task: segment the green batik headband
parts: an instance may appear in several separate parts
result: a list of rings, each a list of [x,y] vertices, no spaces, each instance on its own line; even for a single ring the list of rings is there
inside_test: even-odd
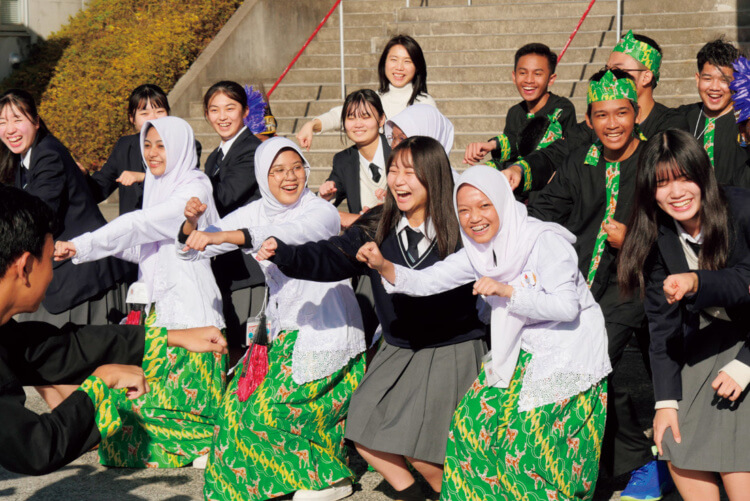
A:
[[[657,49],[644,42],[642,42],[634,38],[632,30],[630,30],[614,48],[612,52],[620,52],[630,56],[637,60],[653,73],[656,82],[658,83],[659,79],[662,56]]]
[[[593,80],[589,82],[587,98],[587,104],[589,105],[595,102],[616,100],[621,99],[627,99],[634,103],[638,102],[635,82],[629,78],[625,78],[617,79],[612,72],[608,70],[598,82]]]

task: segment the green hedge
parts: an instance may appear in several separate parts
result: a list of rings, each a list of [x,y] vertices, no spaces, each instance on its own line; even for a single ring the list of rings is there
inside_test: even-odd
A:
[[[242,2],[238,0],[92,0],[86,9],[71,17],[68,24],[32,49],[30,59],[0,84],[1,88],[22,87],[34,93],[40,104],[40,113],[50,129],[71,151],[78,161],[95,169],[102,165],[117,139],[132,130],[127,119],[127,98],[132,89],[143,83],[155,83],[168,93],[202,50],[217,33]]]

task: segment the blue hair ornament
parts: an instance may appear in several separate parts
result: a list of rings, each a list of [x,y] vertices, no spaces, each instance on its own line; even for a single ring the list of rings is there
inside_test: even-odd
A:
[[[247,103],[249,112],[247,116],[244,120],[244,123],[253,134],[258,134],[264,132],[266,129],[265,117],[266,103],[261,92],[250,86],[245,85],[245,89],[247,96]]]
[[[750,119],[750,61],[742,55],[733,63],[734,73],[734,79],[729,86],[734,93],[732,97],[734,104],[735,115],[737,124]]]

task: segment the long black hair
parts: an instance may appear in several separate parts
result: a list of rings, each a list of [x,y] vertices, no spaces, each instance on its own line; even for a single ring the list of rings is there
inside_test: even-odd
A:
[[[640,287],[643,295],[645,277],[644,265],[657,239],[659,225],[673,224],[671,218],[659,208],[655,199],[655,193],[659,182],[670,178],[683,177],[697,184],[701,190],[701,203],[699,211],[699,218],[703,242],[699,255],[699,268],[709,270],[717,270],[724,267],[728,258],[730,242],[730,222],[727,201],[717,182],[708,156],[704,149],[690,133],[679,130],[667,130],[651,138],[640,155],[636,174],[635,205],[627,225],[628,229],[619,257],[618,275],[621,292],[626,295],[632,294],[636,287]]]
[[[49,133],[46,125],[39,115],[36,104],[32,95],[27,91],[20,89],[9,89],[0,96],[0,113],[8,106],[12,106],[32,122],[39,125],[34,142],[37,142]],[[8,184],[12,185],[15,181],[15,172],[17,167],[20,162],[20,157],[9,150],[5,143],[0,143],[0,183]]]
[[[449,160],[442,145],[433,138],[422,136],[413,136],[402,141],[392,152],[387,162],[388,168],[398,160],[414,169],[417,178],[427,191],[427,199],[426,216],[430,218],[435,229],[438,248],[441,259],[456,251],[460,238],[459,226],[454,210],[452,201],[454,184]],[[382,214],[375,236],[376,243],[380,245],[402,217],[395,199],[389,188],[384,204]]]
[[[400,34],[393,37],[386,44],[381,55],[378,66],[379,84],[379,91],[381,95],[387,93],[390,88],[390,83],[386,76],[385,67],[389,51],[395,46],[399,45],[403,46],[409,55],[413,64],[415,65],[415,75],[411,82],[413,86],[413,91],[407,105],[412,105],[419,94],[428,94],[426,81],[427,79],[427,69],[424,55],[420,46],[413,38],[407,35]]]

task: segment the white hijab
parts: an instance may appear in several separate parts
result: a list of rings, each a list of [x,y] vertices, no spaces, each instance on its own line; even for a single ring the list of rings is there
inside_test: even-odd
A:
[[[307,187],[307,182],[310,172],[310,165],[295,142],[283,137],[273,137],[263,142],[255,151],[255,176],[262,196],[259,213],[257,214],[258,220],[254,221],[254,225],[264,225],[276,223],[294,218],[310,200],[317,198]],[[300,157],[304,163],[306,174],[305,186],[298,200],[290,205],[285,205],[278,201],[271,192],[268,183],[268,175],[274,160],[281,150],[289,148],[293,149]]]
[[[576,239],[573,234],[558,224],[543,222],[528,216],[524,205],[516,201],[506,178],[500,171],[485,165],[477,165],[466,170],[459,178],[454,189],[454,205],[458,217],[456,194],[462,185],[470,185],[482,191],[492,202],[500,219],[500,228],[491,241],[485,244],[478,244],[461,229],[461,235],[463,243],[477,278],[486,276],[500,282],[510,284],[520,277],[537,239],[543,232],[552,231],[574,244]],[[492,308],[491,325],[491,337],[493,368],[499,378],[499,387],[508,387],[512,378],[521,348],[521,330],[527,319],[508,312],[508,298],[491,296],[486,299]]]
[[[391,136],[394,125],[400,128],[407,137],[418,136],[425,136],[430,137],[438,141],[443,147],[449,157],[454,141],[454,128],[451,122],[434,106],[427,104],[420,104],[418,103],[406,108],[391,119],[386,122],[384,130],[387,137]]]
[[[140,132],[140,147],[144,165],[149,165],[143,153],[144,143],[149,129],[153,126],[160,135],[166,149],[167,163],[164,174],[158,177],[154,176],[147,167],[145,175],[143,208],[147,208],[167,199],[174,192],[183,186],[197,182],[202,183],[207,187],[211,188],[210,179],[197,168],[197,155],[193,130],[186,121],[177,117],[168,116],[145,122]]]
[[[140,132],[140,148],[145,165],[149,165],[144,155],[144,142],[150,128],[154,127],[160,136],[166,150],[166,166],[164,174],[158,177],[153,175],[147,166],[145,174],[143,206],[144,210],[162,203],[179,190],[190,189],[188,186],[203,185],[203,193],[212,193],[212,187],[209,178],[197,168],[197,155],[193,130],[186,121],[177,117],[167,116],[146,122]],[[141,245],[139,262],[140,274],[139,280],[146,283],[151,294],[155,292],[154,282],[158,267],[157,254],[162,242],[155,242]],[[208,207],[205,216],[208,221],[214,221],[219,218],[212,198],[203,201]],[[180,229],[175,226],[175,233]],[[153,296],[152,300],[159,299]]]

